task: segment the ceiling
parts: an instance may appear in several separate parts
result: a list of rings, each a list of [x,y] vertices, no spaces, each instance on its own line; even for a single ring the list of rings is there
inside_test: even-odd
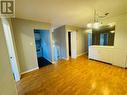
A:
[[[55,27],[56,27],[67,24],[68,25],[72,25],[83,26],[87,23],[92,21],[93,15],[93,11],[95,8],[100,15],[105,13],[107,12],[111,13],[107,16],[109,17],[116,16],[125,13],[127,13],[127,0],[15,0],[16,2],[16,17],[19,18],[27,19],[32,20],[43,22],[53,23],[51,24]]]

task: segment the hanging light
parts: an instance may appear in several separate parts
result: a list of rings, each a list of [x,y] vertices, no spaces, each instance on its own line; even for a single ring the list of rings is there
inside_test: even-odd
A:
[[[115,31],[110,31],[110,33],[115,33]]]
[[[88,23],[87,26],[87,28],[92,28],[93,24],[92,23]]]
[[[97,22],[93,23],[89,23],[87,24],[87,28],[89,28],[100,29],[98,28],[102,25],[101,24],[100,22]]]
[[[94,10],[94,19],[93,23],[89,23],[87,24],[87,28],[91,28],[92,30],[92,28],[96,29],[100,29],[98,28],[102,25],[100,21],[99,23],[99,18],[103,18],[107,16],[109,13],[105,13],[105,14],[101,16],[97,14],[96,10]]]
[[[101,23],[97,22],[96,21],[93,25],[94,30],[95,29],[99,29],[99,28],[101,25]]]
[[[115,26],[115,22],[113,22],[111,23],[107,24],[111,27]]]

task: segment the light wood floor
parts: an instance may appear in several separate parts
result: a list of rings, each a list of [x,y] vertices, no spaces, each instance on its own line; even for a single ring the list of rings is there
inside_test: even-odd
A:
[[[42,68],[40,69],[24,75],[20,82],[17,83],[17,87],[18,89],[19,95],[127,95],[127,69],[117,67],[99,62],[90,60],[88,60],[86,56],[80,56],[82,57],[78,57],[76,60],[62,61],[62,60],[58,63],[54,65],[50,65]]]

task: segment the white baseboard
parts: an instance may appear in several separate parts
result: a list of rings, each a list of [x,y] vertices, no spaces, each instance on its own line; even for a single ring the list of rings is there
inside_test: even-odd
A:
[[[87,52],[83,52],[83,53],[77,55],[77,57],[87,54]]]
[[[56,64],[58,62],[56,61],[52,61],[52,64]]]
[[[63,57],[60,59],[69,60],[69,58],[68,58]]]
[[[65,58],[65,60],[69,60],[69,58]]]
[[[32,69],[22,72],[21,71],[21,75],[32,71],[39,69],[39,67],[37,67]]]

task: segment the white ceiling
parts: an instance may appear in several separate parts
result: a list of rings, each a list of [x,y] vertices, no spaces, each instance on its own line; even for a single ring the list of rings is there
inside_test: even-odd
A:
[[[110,13],[109,16],[110,17],[122,14],[127,12],[127,0],[15,0],[16,2],[16,17],[19,18],[28,19],[37,21],[46,22],[52,23],[54,27],[55,27],[67,24],[68,25],[72,25],[83,26],[87,23],[91,21],[93,16],[93,10],[96,9],[99,13],[100,14],[108,12]]]

